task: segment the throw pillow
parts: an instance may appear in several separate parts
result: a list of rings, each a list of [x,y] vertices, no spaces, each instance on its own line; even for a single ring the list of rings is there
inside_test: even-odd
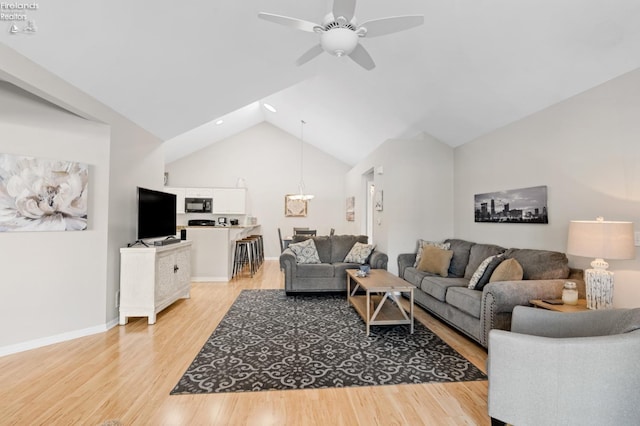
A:
[[[416,260],[413,266],[417,268],[422,256],[423,251],[425,246],[430,246],[439,248],[445,250],[450,250],[450,243],[436,242],[428,241],[420,239],[418,241],[418,247],[417,251]]]
[[[485,273],[490,263],[501,255],[493,255],[484,259],[476,269],[470,279],[468,286],[469,289],[477,289],[477,285]]]
[[[491,277],[496,268],[505,260],[504,254],[500,254],[495,256],[487,266],[484,272],[481,277],[478,281],[475,286],[475,290],[482,291],[485,285],[488,284]]]
[[[418,270],[435,274],[437,274],[443,277],[448,277],[448,270],[453,253],[451,250],[445,250],[434,246],[426,245],[423,250],[420,262],[417,267]]]
[[[521,264],[515,259],[511,258],[505,260],[498,265],[491,276],[488,282],[505,281],[518,280],[522,280],[523,276],[523,270]]]
[[[344,259],[344,263],[353,263],[364,264],[369,256],[373,250],[373,245],[356,242]]]
[[[317,264],[321,263],[315,244],[313,239],[309,239],[301,242],[289,244],[288,248],[289,248],[295,253],[296,257],[296,263],[301,264]]]

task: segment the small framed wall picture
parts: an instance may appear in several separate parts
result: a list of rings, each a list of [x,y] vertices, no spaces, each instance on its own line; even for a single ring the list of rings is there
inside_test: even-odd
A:
[[[285,217],[307,217],[307,210],[308,202],[307,200],[303,200],[291,198],[293,195],[289,194],[285,196]]]
[[[351,196],[346,198],[346,220],[349,221],[355,221],[355,196]]]
[[[374,207],[376,211],[383,211],[383,191],[378,189],[375,193],[374,198]]]

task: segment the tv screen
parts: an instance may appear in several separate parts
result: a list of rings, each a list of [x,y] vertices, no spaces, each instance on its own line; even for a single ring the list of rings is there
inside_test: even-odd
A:
[[[137,187],[137,194],[138,209],[137,240],[170,236],[176,236],[176,196],[173,194]]]

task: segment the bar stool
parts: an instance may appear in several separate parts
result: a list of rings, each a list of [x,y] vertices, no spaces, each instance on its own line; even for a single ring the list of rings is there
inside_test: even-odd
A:
[[[263,236],[260,234],[250,235],[251,238],[256,238],[257,240],[257,255],[258,265],[260,266],[263,264],[264,260],[264,255]]]
[[[260,235],[252,235],[248,237],[248,238],[252,240],[254,244],[253,249],[254,247],[254,262],[255,266],[254,271],[255,273],[259,269],[262,263],[261,244],[261,239],[262,239]]]
[[[252,254],[254,250],[254,244],[252,240],[244,239],[236,240],[235,245],[233,268],[232,277],[235,277],[244,270],[246,266],[249,266],[250,274],[253,278],[254,270],[254,257]]]

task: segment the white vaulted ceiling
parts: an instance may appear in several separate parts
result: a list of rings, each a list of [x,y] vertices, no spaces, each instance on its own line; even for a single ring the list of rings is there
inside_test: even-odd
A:
[[[266,120],[299,138],[301,118],[306,121],[304,140],[345,162],[353,165],[387,139],[411,137],[423,131],[454,147],[639,67],[640,55],[640,0],[401,0],[359,0],[355,12],[359,22],[396,15],[423,14],[425,25],[388,36],[360,40],[378,65],[368,72],[347,58],[337,58],[324,54],[298,68],[293,62],[318,41],[317,34],[297,31],[256,18],[261,11],[319,22],[331,8],[332,1],[236,0],[136,0],[57,0],[39,3],[39,9],[30,13],[39,30],[34,34],[9,34],[9,22],[2,21],[1,41],[114,109],[167,142],[167,157],[169,161]],[[276,106],[276,115],[260,108],[263,101]],[[226,122],[218,126],[212,123],[221,117]]]

